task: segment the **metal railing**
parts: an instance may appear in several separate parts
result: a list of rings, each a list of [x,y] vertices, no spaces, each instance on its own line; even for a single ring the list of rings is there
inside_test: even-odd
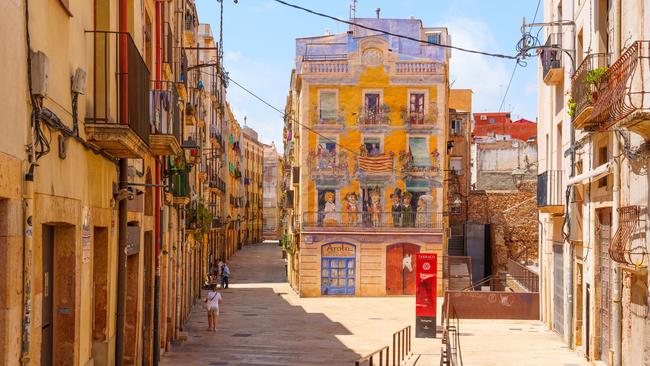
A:
[[[596,89],[594,84],[587,82],[587,77],[590,73],[592,71],[600,67],[607,67],[609,64],[609,54],[588,54],[572,76],[571,93],[571,97],[575,104],[574,119],[581,115],[587,108],[592,107],[594,100],[593,96]],[[595,127],[588,123],[584,127],[587,129],[591,129]]]
[[[378,366],[400,366],[412,353],[412,336],[411,327],[410,325],[394,333],[392,337],[392,348],[390,344],[375,351],[370,354],[355,361],[355,366],[359,366],[363,365],[374,366],[376,361]]]
[[[172,172],[170,183],[171,185],[170,190],[174,196],[179,197],[188,197],[190,192],[189,187],[189,173],[184,170],[176,170]]]
[[[512,278],[529,291],[532,292],[539,292],[539,275],[523,265],[510,258],[509,257],[507,269],[510,276]]]
[[[540,54],[541,61],[543,70],[543,79],[545,79],[550,70],[562,68],[562,51],[558,50],[562,48],[562,33],[553,33],[548,35],[545,46],[559,48],[557,49],[543,49]]]
[[[91,123],[114,123],[128,125],[147,145],[149,142],[150,123],[149,104],[149,71],[134,42],[129,33],[106,31],[86,31],[93,35],[93,107],[87,120]],[[116,110],[111,110],[114,105]],[[111,96],[115,94],[115,99]]]
[[[538,207],[555,206],[562,206],[565,202],[565,194],[563,184],[564,171],[560,170],[548,170],[538,175],[537,182],[537,203]]]
[[[444,327],[442,341],[442,348],[441,352],[440,365],[449,366],[454,366],[463,365],[461,345],[460,344],[460,322],[456,312],[453,306],[444,306],[442,307],[447,310],[443,314],[443,321]],[[447,296],[445,296],[445,304],[447,301]]]
[[[175,136],[179,144],[181,140],[181,133],[180,118],[174,114],[179,113],[178,106],[174,103],[178,98],[175,88],[172,83],[166,82],[152,82],[152,88],[150,91],[150,112],[152,123],[157,133],[171,135]]]
[[[381,212],[359,211],[333,212],[320,211],[316,212],[304,212],[302,216],[303,228],[337,228],[360,229],[387,229],[398,230],[433,229],[442,230],[443,226],[443,214],[440,212],[395,212],[389,211]]]
[[[650,90],[645,89],[650,68],[650,41],[636,41],[612,64],[602,76],[602,80],[598,86],[593,111],[590,119],[592,123],[605,127],[609,127],[638,110],[648,111],[650,107]]]
[[[381,106],[375,109],[367,108],[361,111],[358,120],[359,125],[364,126],[389,125],[390,121],[389,114],[390,116],[390,111],[385,110]]]

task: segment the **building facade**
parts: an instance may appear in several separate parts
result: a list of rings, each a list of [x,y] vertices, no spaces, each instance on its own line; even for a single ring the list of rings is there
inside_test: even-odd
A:
[[[282,196],[282,186],[281,182],[283,165],[281,156],[280,156],[274,143],[270,145],[263,145],[264,158],[263,163],[263,240],[279,240],[281,227],[280,222],[283,202],[279,201]]]
[[[650,9],[641,1],[609,1],[583,2],[548,0],[544,2],[546,46],[540,55],[538,104],[540,117],[538,134],[539,148],[538,200],[540,223],[540,265],[542,320],[560,335],[569,346],[588,359],[610,365],[643,365],[650,359],[650,324],[648,320],[648,176],[645,168],[649,163],[647,144],[650,133],[647,105],[650,78],[647,72]]]
[[[292,160],[293,210],[292,231],[299,229],[299,243],[290,243],[298,257],[298,283],[294,283],[301,296],[349,295],[372,296],[413,294],[415,290],[414,261],[416,253],[437,253],[441,264],[444,244],[444,179],[441,166],[445,162],[448,115],[448,51],[441,47],[395,38],[351,26],[347,33],[296,39],[296,70],[292,77],[288,107],[290,119],[285,130],[285,149],[296,156]],[[446,28],[425,28],[418,19],[369,19],[356,18],[355,22],[435,42],[448,42]]]
[[[167,2],[114,0],[99,2],[44,0],[33,2],[7,2],[1,6],[0,80],[15,87],[0,103],[11,122],[0,140],[0,267],[0,365],[34,364],[94,365],[133,364],[150,364],[175,341],[183,341],[182,331],[213,258],[226,246],[222,219],[228,212],[224,180],[228,172],[220,167],[227,158],[221,136],[230,129],[226,115],[223,71],[209,26],[200,24],[193,0],[175,0]],[[30,4],[28,25],[25,7]]]
[[[244,237],[244,244],[260,243],[262,239],[263,213],[263,204],[262,200],[263,186],[262,178],[263,172],[263,144],[259,141],[257,132],[248,127],[244,127],[243,132],[244,158],[245,163],[244,174],[245,200],[245,211],[244,218],[245,222]]]

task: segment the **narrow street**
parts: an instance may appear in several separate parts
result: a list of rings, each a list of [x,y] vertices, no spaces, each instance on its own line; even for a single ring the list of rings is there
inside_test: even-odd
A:
[[[355,360],[389,343],[394,332],[408,325],[414,325],[414,297],[371,297],[299,298],[284,280],[284,264],[280,248],[274,243],[247,245],[234,256],[231,262],[231,287],[222,292],[224,300],[217,332],[213,333],[205,330],[207,326],[206,313],[199,304],[195,305],[186,327],[187,340],[162,357],[161,365],[353,365]],[[493,320],[463,320],[461,324],[461,341],[464,360],[467,365],[581,365],[579,357],[566,348],[558,337],[537,321]],[[438,365],[440,352],[440,339],[414,339],[414,355],[406,365]],[[512,339],[517,339],[518,347],[512,347]]]

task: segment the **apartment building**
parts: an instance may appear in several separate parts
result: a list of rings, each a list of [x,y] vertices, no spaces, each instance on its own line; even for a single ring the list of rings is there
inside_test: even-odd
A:
[[[280,222],[283,203],[279,200],[282,196],[282,186],[281,182],[282,176],[282,158],[278,152],[274,142],[272,144],[263,146],[263,217],[263,239],[268,240],[279,240],[281,227]]]
[[[414,255],[418,253],[437,253],[441,264],[444,244],[444,179],[441,168],[446,160],[448,109],[448,51],[441,47],[393,37],[352,26],[344,33],[296,39],[296,70],[292,75],[285,134],[285,152],[295,155],[287,159],[292,165],[293,208],[292,233],[299,231],[299,241],[295,243],[296,236],[284,242],[292,257],[288,265],[297,265],[297,280],[292,283],[302,296],[352,295],[359,296],[375,296],[415,294]],[[419,19],[374,19],[356,18],[355,22],[421,39],[444,43],[449,41],[446,28],[426,28]]]
[[[542,320],[562,337],[568,345],[589,360],[610,365],[642,365],[650,358],[648,310],[648,182],[647,167],[649,160],[647,142],[650,135],[650,121],[647,117],[650,85],[649,67],[650,9],[643,1],[572,1],[546,0],[544,13],[545,47],[540,55],[539,80],[539,156],[538,199],[540,227],[540,267]]]

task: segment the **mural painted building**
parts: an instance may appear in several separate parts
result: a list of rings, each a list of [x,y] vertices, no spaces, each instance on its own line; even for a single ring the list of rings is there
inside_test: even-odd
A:
[[[448,51],[442,47],[397,38],[351,26],[346,33],[296,39],[296,71],[291,84],[291,115],[298,123],[292,123],[290,147],[296,155],[292,176],[296,198],[294,219],[299,218],[299,282],[296,287],[302,296],[341,295],[374,296],[413,294],[415,290],[414,255],[421,252],[437,253],[442,262],[443,244],[443,167],[446,151],[446,128],[448,117]],[[443,28],[425,28],[418,19],[357,19],[358,23],[438,43],[448,43],[447,29]]]

